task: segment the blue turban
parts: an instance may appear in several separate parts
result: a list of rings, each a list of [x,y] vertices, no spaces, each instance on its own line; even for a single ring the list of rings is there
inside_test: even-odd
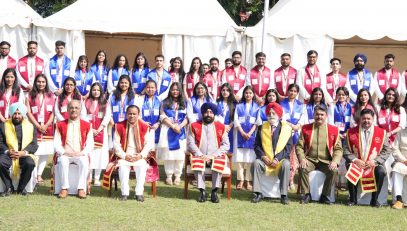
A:
[[[14,114],[18,109],[20,113],[21,113],[23,117],[26,117],[26,113],[27,111],[26,107],[23,103],[17,102],[12,104],[11,104],[9,108],[9,114],[10,116],[14,115]]]
[[[367,61],[367,57],[363,54],[360,53],[356,54],[353,60],[354,64],[358,58],[361,58],[364,62],[365,64]]]
[[[204,103],[201,107],[201,114],[204,114],[208,109],[212,109],[211,110],[216,116],[217,112],[217,105],[213,104],[215,103],[208,102],[206,103]]]

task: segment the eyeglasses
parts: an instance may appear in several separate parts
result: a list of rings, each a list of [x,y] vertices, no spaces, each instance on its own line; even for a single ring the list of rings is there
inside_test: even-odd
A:
[[[7,47],[0,47],[0,50],[9,50],[11,48]]]

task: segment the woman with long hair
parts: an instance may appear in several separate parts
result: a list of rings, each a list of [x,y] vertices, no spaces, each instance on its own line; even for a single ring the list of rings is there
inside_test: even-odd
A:
[[[202,80],[203,76],[203,72],[202,63],[201,59],[198,57],[194,57],[191,63],[191,65],[189,71],[186,75],[183,81],[183,88],[185,97],[188,99],[193,95],[195,86],[198,82]]]
[[[187,106],[187,115],[189,122],[190,123],[191,123],[202,120],[201,107],[204,103],[208,102],[212,102],[212,98],[209,95],[208,90],[206,85],[200,82],[198,82],[195,86],[193,95],[189,98]]]
[[[137,53],[134,61],[132,72],[132,87],[136,95],[141,95],[146,85],[147,77],[148,72],[149,74],[149,66],[147,58],[142,52],[138,52],[140,53]]]
[[[89,62],[87,56],[83,55],[82,55],[80,56],[79,56],[75,72],[75,76],[74,76],[77,86],[77,88],[79,92],[83,97],[87,97],[89,93],[91,86],[95,79],[94,78],[94,74],[89,68]]]
[[[220,95],[217,101],[217,109],[218,113],[215,118],[218,121],[225,125],[225,129],[228,134],[229,138],[230,146],[229,152],[233,153],[233,132],[231,132],[233,127],[234,117],[234,113],[237,102],[235,98],[234,98],[232,86],[228,83],[224,83],[221,87]]]
[[[313,89],[311,93],[309,102],[306,105],[304,109],[304,124],[314,123],[314,107],[318,105],[324,105],[326,106],[323,90],[319,87],[317,87]]]
[[[107,82],[109,70],[110,67],[108,62],[107,55],[106,51],[100,49],[97,53],[93,63],[91,67],[90,66],[90,70],[94,73],[95,81],[100,83],[102,85],[103,91],[103,92],[107,93]]]
[[[54,110],[57,121],[57,122],[62,121],[69,118],[68,107],[69,102],[72,100],[77,100],[82,101],[82,97],[77,88],[76,87],[76,83],[75,79],[71,77],[67,77],[64,82],[63,85],[63,89],[62,93],[58,96],[55,102],[55,105]]]
[[[115,59],[112,69],[109,70],[107,85],[108,93],[110,94],[115,90],[120,77],[124,75],[130,76],[130,73],[128,60],[126,56],[119,54]]]
[[[107,127],[111,118],[111,110],[109,104],[104,96],[103,87],[99,82],[96,82],[91,85],[89,96],[85,101],[84,105],[82,108],[82,117],[92,125],[94,140],[94,150],[90,154],[90,171],[95,170],[94,179],[94,186],[100,186],[100,177],[101,171],[107,167],[109,159],[108,146],[108,138]]]
[[[363,88],[358,91],[356,102],[352,108],[352,114],[350,127],[355,127],[358,125],[360,117],[360,112],[365,108],[373,110],[375,114],[375,118],[374,119],[376,124],[377,114],[378,116],[378,114],[373,102],[370,92],[366,89]]]
[[[17,79],[17,75],[15,69],[11,68],[7,68],[3,73],[2,78],[0,84],[0,120],[3,122],[10,117],[8,110],[9,106],[14,103],[19,102],[24,103],[24,95],[22,89],[20,89]]]
[[[265,111],[268,104],[272,102],[280,103],[280,102],[277,90],[275,89],[270,89],[266,92],[263,106],[261,106],[259,114],[260,118],[262,122],[263,123],[267,121],[268,121],[268,116],[267,116]]]
[[[244,88],[241,102],[237,104],[234,117],[234,135],[233,160],[237,165],[237,178],[238,182],[236,188],[240,191],[243,187],[244,181],[246,181],[246,188],[249,192],[253,189],[251,183],[252,179],[251,168],[253,163],[256,158],[254,150],[254,144],[257,126],[261,124],[258,118],[259,108],[258,104],[256,102],[256,97],[253,88],[249,85]]]
[[[159,142],[157,146],[157,152],[161,160],[164,160],[164,166],[166,175],[166,179],[165,183],[168,185],[179,185],[185,157],[186,143],[186,127],[188,123],[187,114],[186,112],[187,104],[184,98],[180,83],[176,82],[170,85],[170,90],[168,96],[161,104],[160,117],[162,124]],[[175,177],[173,182],[173,176]]]
[[[53,127],[54,115],[55,95],[50,91],[48,84],[48,80],[44,74],[40,74],[35,77],[33,87],[29,93],[26,101],[27,111],[27,116],[29,120],[37,130],[37,141],[39,145],[35,155],[39,156],[38,164],[35,170],[37,173],[37,183],[43,183],[42,174],[48,160],[48,156],[54,154],[54,144],[53,146],[54,131]]]
[[[171,76],[172,80],[172,82],[178,82],[182,83],[184,79],[185,75],[185,73],[182,59],[179,57],[175,57],[171,63],[170,71],[169,72]]]

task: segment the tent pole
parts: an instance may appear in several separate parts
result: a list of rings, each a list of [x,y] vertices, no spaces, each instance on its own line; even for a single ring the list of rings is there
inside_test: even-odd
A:
[[[269,7],[269,0],[265,0],[264,7],[264,14],[263,23],[262,40],[261,51],[264,52],[264,49],[266,37],[267,32],[266,31],[267,27],[267,23]]]

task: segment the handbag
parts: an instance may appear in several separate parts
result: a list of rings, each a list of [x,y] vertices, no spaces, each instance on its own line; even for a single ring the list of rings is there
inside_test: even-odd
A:
[[[146,161],[148,165],[147,167],[146,176],[146,183],[150,183],[155,182],[159,180],[159,171],[157,162],[154,156],[148,156],[147,160]]]

